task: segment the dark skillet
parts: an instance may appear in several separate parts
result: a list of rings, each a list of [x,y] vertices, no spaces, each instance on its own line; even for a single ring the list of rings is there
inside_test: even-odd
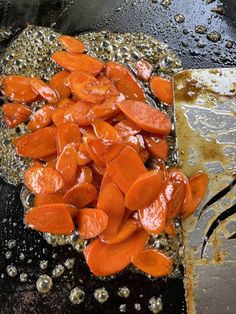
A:
[[[27,272],[31,279],[27,284],[19,282],[19,276],[15,279],[11,279],[7,276],[0,278],[0,305],[1,313],[15,313],[19,314],[34,313],[48,314],[73,313],[120,313],[119,307],[122,303],[127,305],[127,313],[136,313],[133,303],[140,303],[142,307],[140,313],[151,313],[148,308],[148,300],[153,296],[162,296],[163,306],[163,313],[186,313],[183,279],[162,279],[152,282],[142,276],[126,271],[115,279],[104,282],[90,276],[87,266],[74,250],[62,247],[52,248],[33,231],[25,230],[22,221],[23,210],[19,198],[20,187],[16,188],[0,181],[0,240],[0,274],[6,274],[6,266],[13,262],[20,272]],[[12,36],[27,24],[50,26],[61,32],[70,34],[89,31],[106,29],[116,32],[146,32],[169,44],[181,57],[185,68],[222,67],[229,67],[236,66],[236,44],[229,48],[236,39],[236,0],[221,1],[193,0],[189,1],[181,0],[172,0],[172,4],[167,8],[161,5],[162,0],[138,0],[134,1],[114,0],[61,0],[20,0],[10,1],[0,0],[0,26],[12,26]],[[67,270],[68,278],[64,282],[60,279],[54,281],[54,289],[50,294],[39,295],[35,286],[35,279],[44,271],[39,271],[39,257],[49,261],[49,274],[53,267],[68,258],[74,256],[77,260],[73,279]],[[78,285],[82,286],[86,293],[85,301],[80,306],[72,306],[68,297],[70,289]],[[104,305],[99,304],[93,297],[94,290],[101,287],[106,287],[110,295],[109,299]],[[5,253],[9,250],[6,243],[10,238],[17,239],[17,247],[12,249],[12,259],[6,260]],[[122,286],[128,286],[131,291],[130,297],[122,300],[117,294],[117,289]],[[214,31],[220,32],[221,38],[218,42],[212,42],[207,39],[207,35]],[[195,33],[195,27],[200,24],[206,26],[207,34]],[[176,23],[174,16],[180,13],[186,17],[184,23]],[[223,15],[211,11],[223,5]],[[26,257],[23,261],[19,259],[20,253],[25,253]],[[10,38],[2,43],[1,48],[5,46]],[[28,247],[27,252],[22,251],[22,247]],[[84,281],[80,285],[79,279]],[[33,251],[28,250],[33,246]]]

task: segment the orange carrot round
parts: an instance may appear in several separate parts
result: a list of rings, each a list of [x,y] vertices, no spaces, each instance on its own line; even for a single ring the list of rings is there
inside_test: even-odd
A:
[[[138,134],[141,130],[141,128],[137,126],[130,120],[126,118],[127,119],[124,119],[119,122],[114,126],[116,130],[120,136],[125,137],[130,135],[134,135]]]
[[[71,36],[65,35],[60,35],[58,39],[62,46],[69,52],[79,53],[83,53],[85,49],[85,46],[83,42],[78,39]]]
[[[86,182],[82,183],[76,184],[71,188],[67,191],[63,198],[64,202],[70,204],[71,204],[79,208],[82,208],[90,203],[96,198],[97,194],[96,188],[90,183]]]
[[[181,210],[186,196],[185,187],[184,183],[182,181],[176,188],[174,192],[172,197],[168,203],[168,207],[167,222],[169,222],[179,214]]]
[[[144,136],[146,146],[147,148],[154,157],[163,159],[163,160],[167,159],[169,149],[167,140],[164,138],[158,138],[153,136],[147,135]]]
[[[153,76],[150,80],[150,87],[154,95],[161,101],[169,105],[172,105],[173,103],[173,98],[172,83],[170,80],[157,76]]]
[[[63,203],[63,198],[64,194],[60,192],[54,192],[56,193],[46,194],[37,194],[35,195],[34,206],[36,207],[47,204],[62,203]]]
[[[79,126],[69,121],[59,125],[57,128],[57,147],[58,153],[61,153],[65,146],[69,144],[75,147],[76,151],[78,149],[81,143],[81,134]]]
[[[9,128],[12,128],[18,125],[18,124],[26,122],[29,118],[32,112],[28,107],[22,104],[18,103],[14,102],[16,103],[6,103],[2,106],[2,110],[4,118],[5,121]]]
[[[54,103],[58,102],[59,98],[59,96],[57,92],[52,88],[40,79],[36,77],[32,78],[31,78],[30,82],[33,90],[38,94],[48,101],[50,103]]]
[[[41,108],[42,109],[37,110],[29,122],[27,126],[28,128],[31,132],[48,126],[52,123],[52,113],[54,109],[55,108],[51,105],[46,105]]]
[[[57,73],[52,77],[48,83],[49,87],[50,87],[55,90],[56,90],[62,100],[63,99],[69,97],[71,93],[70,89],[67,85],[66,87],[66,81],[68,78],[70,74],[70,72],[65,70]]]
[[[93,120],[92,124],[94,131],[97,137],[102,139],[114,141],[119,141],[120,139],[120,137],[118,133],[115,128],[108,123],[102,120],[97,119],[99,120]]]

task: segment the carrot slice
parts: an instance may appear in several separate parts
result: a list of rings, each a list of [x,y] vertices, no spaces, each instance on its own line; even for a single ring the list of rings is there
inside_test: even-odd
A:
[[[99,120],[93,120],[92,124],[95,134],[98,138],[113,141],[119,141],[120,139],[120,137],[118,133],[115,128],[108,123],[102,120],[97,119]]]
[[[142,161],[137,153],[134,149],[129,146],[127,146],[121,151],[119,155],[108,164],[107,170],[111,177],[121,190],[122,192],[126,193],[130,187],[133,183],[139,176],[147,171],[142,162]]]
[[[79,169],[79,174],[77,176],[77,183],[86,183],[84,182],[92,183],[93,178],[92,169],[87,166],[81,166]]]
[[[182,182],[177,186],[172,198],[171,199],[168,203],[168,207],[167,222],[169,222],[177,216],[180,212],[182,208],[185,198],[186,194],[185,190],[185,186],[183,182]]]
[[[63,203],[63,198],[64,194],[59,192],[54,192],[56,193],[46,194],[37,194],[35,195],[35,199],[34,206],[36,207],[47,204],[62,203]]]
[[[122,143],[117,143],[112,141],[100,139],[94,139],[89,142],[89,145],[93,151],[101,161],[107,163],[114,159],[114,158],[118,156],[118,155],[124,147],[124,144]]]
[[[145,247],[148,240],[148,234],[142,230],[135,233],[130,237],[124,241],[112,245],[104,243],[97,239],[91,243],[84,249],[84,253],[86,261],[92,273],[96,276],[108,276],[117,273],[121,271],[130,264],[132,257],[139,253]]]
[[[133,101],[124,101],[118,105],[122,112],[131,120],[140,127],[145,130],[156,134],[163,135],[169,135],[171,128],[171,124],[169,118],[165,114],[145,103],[137,101]]]
[[[154,157],[163,159],[163,160],[167,159],[169,148],[167,141],[165,138],[159,138],[149,135],[145,135],[144,137],[145,143],[147,148]]]
[[[27,126],[29,130],[33,132],[34,131],[38,129],[40,129],[50,125],[52,122],[52,112],[54,111],[54,107],[51,105],[45,105],[45,106],[35,112],[35,113],[29,122]]]
[[[124,66],[116,62],[111,61],[106,64],[105,69],[105,74],[114,84],[118,90],[120,92],[125,95],[127,99],[140,101],[144,101],[146,100],[145,95],[141,86],[135,78],[128,69]]]
[[[57,128],[57,147],[58,153],[61,153],[65,146],[69,144],[70,144],[75,147],[76,151],[78,149],[81,143],[81,134],[79,126],[68,121],[59,125]]]
[[[56,90],[62,100],[63,99],[69,97],[71,93],[70,89],[67,85],[66,87],[66,81],[68,78],[70,74],[70,72],[65,70],[57,73],[52,77],[48,83],[49,87],[50,87],[55,90]]]
[[[84,239],[89,239],[98,236],[106,227],[108,222],[108,218],[106,214],[100,209],[87,208],[83,208],[78,211],[77,216],[77,220],[79,233],[81,238]]]
[[[176,234],[175,226],[174,225],[172,221],[170,221],[170,222],[166,224],[164,232],[168,234],[169,235],[174,237]]]
[[[125,206],[131,210],[137,210],[141,208],[145,207],[151,204],[154,200],[157,195],[163,181],[163,172],[160,170],[151,170],[140,175],[133,183],[128,190],[125,195]]]
[[[119,96],[120,93],[119,92],[115,86],[104,74],[100,73],[98,77],[97,78],[100,84],[104,86],[106,86],[106,91],[105,98],[107,99],[113,97]]]
[[[76,184],[71,188],[67,191],[63,198],[64,202],[67,203],[71,204],[79,208],[82,208],[90,203],[96,198],[97,194],[96,188],[90,183],[84,182],[86,183],[82,183]]]
[[[114,127],[120,136],[125,137],[131,135],[135,135],[139,133],[142,129],[136,125],[129,119],[126,118],[116,124]]]
[[[31,82],[31,78],[23,76],[18,75],[12,76],[6,76],[2,78],[3,90],[2,90],[4,94],[5,94],[7,98],[13,101],[26,102],[31,102],[35,100],[37,98],[38,94],[32,89]]]
[[[139,155],[143,163],[144,163],[148,160],[149,156],[149,153],[146,149],[142,149],[139,153]]]
[[[172,259],[168,257],[161,252],[157,250],[153,249],[145,249],[132,258],[132,264],[142,271],[154,277],[157,277],[166,276],[172,272],[173,266]]]
[[[32,112],[28,107],[22,104],[18,103],[6,103],[2,106],[2,110],[4,118],[4,119],[9,128],[12,128],[18,125],[18,124],[26,122],[29,118]]]
[[[139,78],[144,81],[148,81],[152,73],[152,65],[146,61],[142,59],[138,61],[137,61],[135,65],[136,66],[137,74],[138,78]]]
[[[31,78],[30,82],[33,90],[38,94],[45,99],[50,103],[54,103],[58,102],[59,98],[59,96],[57,92],[52,88],[40,79],[36,77],[32,78]]]
[[[107,227],[102,234],[101,237],[103,239],[109,240],[113,238],[117,233],[122,224],[122,219],[123,221],[125,207],[124,206],[124,198],[122,193],[116,185],[111,178],[108,173],[105,173],[104,177],[103,177],[99,194],[97,205],[97,207],[103,210],[107,214],[108,218],[108,223]]]
[[[71,186],[75,183],[76,179],[77,167],[78,166],[77,161],[77,153],[75,149],[71,144],[65,146],[58,158],[56,164],[56,169],[63,179],[64,181],[65,187],[67,187],[67,188]]]
[[[52,127],[48,127],[36,131],[30,134],[24,135],[18,138],[17,139],[16,147],[18,155],[25,157],[29,157],[37,159],[39,159],[52,155],[56,154],[56,128]]]
[[[153,76],[150,80],[150,87],[152,91],[153,94],[161,101],[169,105],[172,105],[173,103],[173,98],[172,83],[170,80],[157,76]]]
[[[46,167],[36,166],[34,166],[25,171],[24,176],[24,182],[28,189],[32,192],[36,194],[48,194],[56,192],[62,188],[63,184],[63,180],[62,178],[57,171],[52,168]]]
[[[100,72],[101,72],[104,66],[103,62],[91,56],[83,54],[79,54],[67,52],[55,52],[51,57],[55,62],[65,69],[69,70],[70,71],[80,71],[90,73],[94,75],[96,75]]]
[[[37,207],[32,208],[26,212],[25,219],[25,223],[34,229],[39,230],[37,231],[55,234],[71,234],[74,230],[74,225],[70,213],[70,209],[71,205],[60,203],[56,204],[47,204]]]
[[[87,150],[86,145],[87,144],[83,143],[81,144],[80,144],[77,154],[77,159],[78,165],[82,166],[85,165],[91,161],[90,157],[89,156]]]
[[[83,53],[85,49],[85,46],[83,42],[78,39],[71,36],[65,35],[60,35],[58,39],[62,46],[69,52],[79,53]]]

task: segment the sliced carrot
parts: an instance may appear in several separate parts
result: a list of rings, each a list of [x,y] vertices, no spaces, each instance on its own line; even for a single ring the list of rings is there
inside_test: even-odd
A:
[[[161,190],[167,202],[167,203],[171,201],[173,197],[175,189],[174,185],[171,180],[172,179],[168,179],[164,178],[166,179],[162,182]]]
[[[83,208],[78,211],[77,215],[77,219],[79,234],[82,239],[89,239],[98,236],[107,226],[108,221],[108,217],[104,212],[103,210],[99,209],[87,208]]]
[[[67,97],[62,99],[56,104],[57,108],[63,108],[68,107],[73,104],[75,104],[75,101],[70,98]]]
[[[97,239],[91,243],[84,249],[84,253],[86,261],[92,273],[97,276],[108,276],[117,273],[121,271],[130,264],[132,257],[139,253],[145,247],[148,240],[148,234],[142,230],[135,233],[130,237],[124,241],[112,245],[104,243]]]
[[[165,138],[158,138],[154,136],[149,135],[145,135],[144,137],[146,146],[147,148],[154,157],[163,159],[163,160],[167,159],[169,148],[167,141]]]
[[[92,183],[93,179],[93,174],[91,168],[87,166],[81,166],[79,169],[77,176],[77,183],[86,183],[84,182]]]
[[[124,147],[124,144],[122,143],[117,143],[113,141],[106,140],[100,139],[93,139],[95,140],[91,140],[89,143],[90,146],[93,151],[101,161],[107,163],[114,159],[114,158],[118,156],[118,155]]]
[[[149,153],[146,149],[142,149],[139,153],[139,155],[143,163],[144,163],[148,160],[149,156]]]
[[[56,193],[46,194],[37,194],[35,195],[35,199],[34,206],[36,207],[47,204],[62,203],[63,203],[63,198],[64,194],[59,192],[54,192]]]
[[[89,156],[87,150],[86,145],[87,144],[83,143],[81,144],[80,144],[77,154],[77,159],[78,165],[82,166],[85,165],[91,161],[90,157]]]
[[[82,208],[90,203],[96,198],[97,194],[96,188],[90,183],[84,182],[86,183],[82,183],[76,184],[66,192],[63,199],[65,203],[68,203],[73,205],[79,208]]]
[[[144,81],[148,81],[152,73],[152,65],[146,61],[142,59],[138,61],[137,61],[135,65],[136,66],[137,74],[138,78],[139,78]]]
[[[58,157],[56,165],[56,169],[63,179],[64,181],[65,187],[67,187],[67,188],[71,186],[75,183],[76,179],[77,167],[78,166],[77,161],[77,153],[75,149],[72,145],[68,144],[70,145],[66,145]]]
[[[40,79],[36,77],[32,78],[31,78],[30,82],[33,90],[38,94],[45,99],[50,103],[54,103],[58,102],[59,98],[59,96],[57,92],[52,88]]]
[[[95,134],[98,138],[113,141],[119,141],[120,139],[120,137],[118,133],[115,128],[108,123],[102,120],[97,119],[99,120],[93,120],[92,124]]]
[[[144,173],[139,176],[133,183],[128,190],[125,195],[125,206],[131,210],[137,210],[141,208],[146,207],[152,203],[156,197],[160,189],[161,185],[163,181],[163,172],[160,170],[151,170],[149,171]]]
[[[31,78],[23,76],[18,75],[15,75],[11,76],[6,76],[2,78],[3,89],[3,93],[5,94],[7,98],[13,101],[26,102],[31,102],[35,100],[37,98],[38,94],[32,89],[31,82]]]
[[[120,93],[119,92],[115,86],[104,74],[100,73],[98,77],[97,78],[100,84],[105,86],[107,87],[105,97],[107,99],[113,97],[119,96]]]
[[[144,130],[157,134],[162,135],[169,135],[171,128],[171,124],[169,118],[163,113],[157,109],[152,107],[145,103],[137,101],[133,101],[124,101],[118,105],[122,112],[132,121]]]
[[[52,168],[46,167],[36,166],[34,166],[25,171],[24,176],[24,183],[30,191],[36,194],[48,194],[56,192],[62,188],[63,184],[63,180],[62,178],[57,171]]]
[[[74,225],[69,211],[72,206],[67,204],[59,203],[57,204],[47,204],[32,208],[27,211],[25,217],[25,223],[34,229],[39,230],[37,231],[55,234],[71,234],[74,230]]]
[[[125,194],[133,183],[139,176],[147,171],[142,162],[142,161],[137,153],[134,149],[129,146],[127,146],[121,151],[119,155],[108,164],[108,166],[107,170],[110,175],[114,181]]]
[[[55,90],[56,90],[60,97],[62,99],[66,98],[70,96],[71,92],[70,88],[67,86],[66,85],[66,81],[68,78],[70,74],[70,72],[65,70],[57,73],[52,77],[48,83],[49,87],[50,87]]]
[[[150,80],[150,87],[151,89],[153,94],[161,101],[169,105],[172,105],[173,103],[173,98],[172,83],[170,80],[157,76],[153,76]]]
[[[45,127],[50,125],[52,122],[52,112],[54,111],[54,107],[51,105],[46,105],[41,108],[42,109],[37,110],[29,122],[27,126],[28,128],[31,132]]]
[[[105,69],[105,74],[114,84],[118,90],[120,92],[125,95],[126,98],[132,100],[144,101],[146,100],[145,95],[141,86],[135,78],[128,69],[124,66],[116,62],[111,61],[106,64]]]
[[[70,144],[75,147],[76,151],[78,149],[81,143],[81,134],[79,126],[68,121],[59,125],[57,128],[57,147],[58,153],[61,153],[65,146],[69,144]]]
[[[131,135],[135,135],[139,133],[142,129],[134,124],[131,120],[126,118],[117,123],[114,127],[120,136],[125,137]]]
[[[168,207],[167,222],[169,222],[177,216],[180,212],[182,208],[185,198],[186,194],[185,189],[185,185],[182,181],[176,188],[173,195],[171,199],[168,203]]]
[[[83,53],[85,49],[85,46],[83,42],[78,39],[71,36],[65,35],[60,35],[58,39],[61,44],[67,51],[77,53]]]
[[[101,235],[102,239],[110,240],[116,235],[118,231],[122,224],[122,219],[123,221],[125,207],[124,206],[124,198],[122,193],[116,185],[111,178],[107,172],[103,177],[99,194],[97,205],[97,207],[103,210],[107,214],[108,218],[108,223],[107,227]]]
[[[172,259],[168,257],[161,252],[155,249],[145,249],[132,258],[132,264],[142,271],[154,277],[157,277],[166,276],[172,272],[173,266]]]
[[[47,167],[52,167],[50,168],[56,169],[57,158],[55,156],[51,156],[54,158],[48,160],[46,164]]]
[[[29,118],[32,112],[28,107],[22,104],[18,103],[14,102],[16,103],[6,103],[2,106],[2,110],[4,118],[5,121],[9,128],[12,128],[18,125],[18,124],[26,122]]]
[[[17,139],[16,147],[18,155],[25,157],[29,157],[37,159],[40,159],[48,156],[53,155],[56,153],[56,128],[52,127],[48,127],[36,131],[30,134],[24,135],[18,138]]]
[[[176,233],[175,227],[172,221],[170,221],[170,222],[166,224],[164,232],[170,236],[174,236],[173,237],[177,234]]]
[[[81,71],[89,73],[96,75],[100,72],[101,72],[104,66],[103,62],[91,56],[83,54],[79,54],[67,52],[55,52],[51,57],[55,62],[65,69],[69,70],[70,71]]]

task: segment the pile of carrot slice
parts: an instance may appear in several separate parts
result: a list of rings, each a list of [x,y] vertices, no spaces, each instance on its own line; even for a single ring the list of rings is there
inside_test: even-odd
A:
[[[36,77],[14,76],[4,76],[1,80],[1,90],[9,101],[2,106],[6,124],[11,128],[26,122],[30,133],[13,139],[17,152],[20,156],[33,158],[32,164],[24,175],[24,183],[31,192],[35,194],[35,207],[28,210],[25,216],[25,224],[39,231],[55,234],[70,234],[77,228],[82,239],[92,239],[84,251],[85,259],[92,273],[97,276],[106,276],[114,274],[122,270],[131,263],[144,272],[156,277],[168,275],[172,270],[172,259],[156,249],[146,248],[151,234],[167,233],[171,236],[175,236],[174,218],[178,216],[185,218],[192,214],[203,198],[207,189],[208,177],[202,172],[197,173],[188,179],[180,169],[165,167],[165,161],[168,155],[168,143],[166,138],[172,129],[168,116],[148,104],[142,86],[133,74],[123,65],[112,61],[105,64],[99,60],[84,53],[85,47],[80,40],[65,35],[59,37],[59,41],[66,51],[55,52],[51,58],[64,69],[45,82]],[[136,65],[138,78],[144,81],[149,81],[151,90],[158,99],[168,105],[172,104],[172,89],[170,81],[161,77],[151,76],[153,67],[144,60],[139,60]],[[147,169],[145,163],[150,157],[158,160],[159,166],[155,169]],[[44,100],[45,104],[34,113],[31,109],[31,103],[37,100]]]

